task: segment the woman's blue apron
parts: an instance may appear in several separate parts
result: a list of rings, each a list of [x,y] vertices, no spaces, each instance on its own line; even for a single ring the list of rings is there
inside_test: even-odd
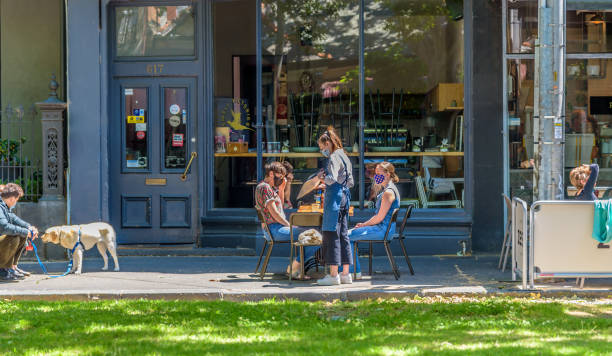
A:
[[[339,218],[340,209],[349,209],[350,201],[350,191],[347,185],[350,172],[344,159],[341,157],[346,173],[344,182],[340,183],[336,182],[331,185],[327,185],[324,196],[324,207],[322,227],[322,231],[336,231]],[[326,166],[325,172],[327,176],[329,173]]]

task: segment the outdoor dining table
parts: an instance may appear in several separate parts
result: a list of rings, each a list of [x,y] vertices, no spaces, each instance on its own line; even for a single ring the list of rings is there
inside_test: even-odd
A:
[[[297,213],[310,212],[316,212],[323,213],[323,207],[319,205],[318,207],[317,204],[311,204],[309,205],[301,205],[298,209]],[[352,205],[349,209],[349,216],[353,216],[354,214],[354,208]]]
[[[309,215],[312,213],[323,213],[323,209],[320,205],[314,204],[308,205],[301,205],[296,213],[291,214],[290,221],[290,227],[292,232],[293,226],[293,220],[297,218],[301,215]],[[292,237],[291,244],[291,249],[293,252],[293,247],[296,246],[300,247],[301,268],[300,279],[304,280],[304,257],[303,248],[307,246],[322,246],[318,243],[315,244],[311,243],[302,243],[298,240],[294,242]],[[349,209],[349,216],[353,216],[354,212],[354,207],[351,206]],[[290,260],[290,264],[294,263],[293,262],[293,253],[291,253]],[[290,274],[290,280],[293,278]]]

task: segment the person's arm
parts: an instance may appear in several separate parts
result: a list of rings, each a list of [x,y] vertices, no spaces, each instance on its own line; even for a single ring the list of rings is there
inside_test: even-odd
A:
[[[583,191],[587,194],[594,192],[595,185],[598,177],[599,167],[597,164],[591,164],[590,167],[590,174],[588,179],[583,189]]]
[[[395,199],[394,193],[391,191],[386,191],[383,195],[380,208],[378,213],[364,223],[358,223],[355,227],[357,228],[367,226],[373,226],[378,224],[383,221],[391,206]]]
[[[9,221],[9,216],[4,214],[0,214],[0,230],[4,233],[2,234],[11,235],[23,236],[30,237],[30,232],[27,228],[14,224]],[[13,215],[10,212],[9,215]],[[24,221],[18,219],[22,222]]]
[[[323,182],[327,185],[332,185],[337,182],[338,182],[338,178],[340,171],[340,163],[335,156],[333,157],[330,156],[328,163],[328,171],[323,180]]]
[[[282,204],[284,204],[285,194],[285,190],[287,183],[287,179],[285,178],[283,178],[283,182],[278,188],[278,195]]]
[[[13,213],[9,213],[9,216],[14,225],[16,225],[24,228],[29,229],[33,226],[32,225],[26,222]]]
[[[276,222],[281,224],[285,226],[289,226],[290,225],[288,221],[281,215],[277,208],[274,200],[268,200],[266,203],[266,208],[270,214],[274,219]]]

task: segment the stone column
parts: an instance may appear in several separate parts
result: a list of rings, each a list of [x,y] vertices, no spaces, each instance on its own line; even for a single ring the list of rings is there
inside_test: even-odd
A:
[[[53,75],[49,86],[50,90],[50,95],[48,99],[42,102],[36,104],[42,114],[41,122],[42,126],[42,137],[43,143],[42,148],[43,168],[42,166],[43,180],[43,194],[40,200],[47,201],[60,200],[64,200],[64,178],[63,174],[64,166],[64,158],[63,113],[67,106],[66,103],[58,99],[57,92],[58,84],[55,79],[55,75]]]

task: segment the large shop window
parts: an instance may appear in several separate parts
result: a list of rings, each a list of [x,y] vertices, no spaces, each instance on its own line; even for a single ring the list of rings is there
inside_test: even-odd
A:
[[[217,1],[213,2],[214,50],[214,111],[215,129],[213,134],[215,155],[214,168],[214,208],[250,208],[254,207],[253,194],[257,176],[256,168],[257,142],[255,126],[256,90],[256,43],[255,39],[256,21],[255,2],[251,0],[240,0],[236,1]]]
[[[287,205],[295,207],[302,202],[296,199],[301,185],[325,164],[316,141],[328,125],[332,125],[340,135],[353,165],[356,182],[365,180],[365,191],[361,195],[359,183],[351,191],[352,206],[370,206],[378,191],[372,181],[376,164],[385,160],[393,163],[400,179],[399,188],[403,206],[410,205],[421,208],[463,208],[464,171],[463,68],[464,48],[462,10],[460,2],[435,0],[424,2],[367,0],[364,7],[365,91],[359,92],[360,0],[291,2],[279,0],[263,0],[261,9],[262,87],[255,88],[256,65],[254,31],[253,1],[216,2],[214,6],[215,26],[215,186],[216,192],[215,207],[252,207],[256,173],[257,144],[261,145],[263,163],[273,160],[289,162],[293,168],[292,190]],[[262,128],[255,130],[256,90],[262,90]],[[364,101],[364,111],[359,111],[360,96]],[[363,163],[364,177],[358,176]]]
[[[610,59],[595,58],[580,60],[567,60],[566,113],[565,175],[568,196],[572,196],[575,192],[569,180],[569,171],[578,165],[596,163],[600,166],[599,178],[597,182],[598,187],[602,188],[612,186],[612,66]],[[612,198],[612,190],[606,189],[600,192],[607,199]]]
[[[334,126],[342,139],[353,165],[355,182],[359,182],[358,143],[359,99],[358,82],[355,76],[359,67],[359,2],[354,0],[344,1],[305,1],[301,3],[294,3],[281,0],[264,0],[262,14],[262,41],[263,55],[262,82],[264,131],[263,136],[266,160],[286,160],[294,167],[290,205],[295,206],[300,185],[319,170],[324,163],[316,141],[329,125]],[[359,186],[357,183],[351,192],[353,205],[358,205]]]
[[[509,159],[510,168],[509,173],[510,177],[510,196],[518,197],[530,203],[532,202],[533,182],[534,137],[533,128],[534,100],[534,59],[513,59],[507,61],[507,88],[505,93],[508,107]]]
[[[565,102],[566,102],[564,176],[566,198],[571,198],[577,192],[569,180],[570,170],[580,165],[596,163],[600,166],[599,178],[597,182],[599,197],[608,199],[612,197],[612,155],[612,64],[610,59],[605,58],[612,50],[612,15],[609,11],[587,10],[571,10],[566,13],[566,38],[567,48]],[[509,188],[511,196],[517,196],[528,202],[533,202],[533,180],[532,161],[534,154],[534,77],[533,40],[537,34],[537,0],[522,1],[508,0],[506,25],[507,33],[507,53],[514,56],[507,59],[506,90],[509,142]]]
[[[365,149],[367,173],[377,163],[384,160],[392,162],[396,167],[400,181],[398,186],[402,200],[401,205],[412,204],[422,208],[462,208],[464,186],[463,121],[464,92],[463,87],[464,49],[462,13],[459,8],[453,7],[453,2],[431,1],[424,2],[368,0],[365,9]]]

